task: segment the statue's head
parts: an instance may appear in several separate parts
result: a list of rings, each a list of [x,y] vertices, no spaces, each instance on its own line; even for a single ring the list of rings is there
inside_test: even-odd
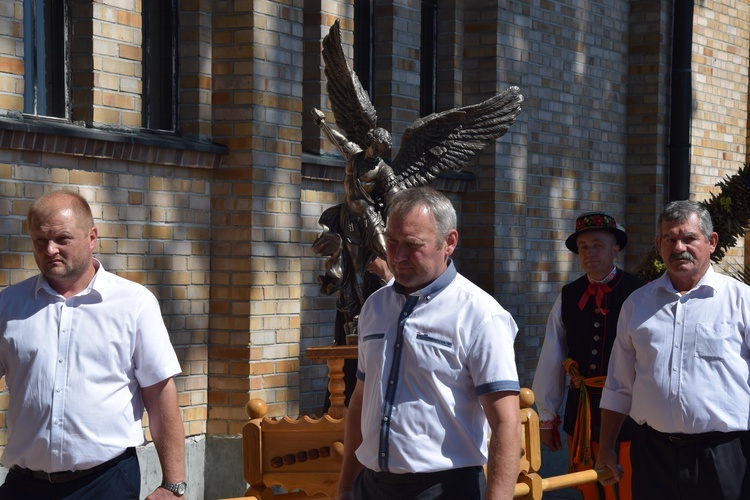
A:
[[[390,133],[386,130],[380,127],[369,130],[366,137],[366,146],[373,149],[374,156],[379,156],[389,149],[391,146],[392,141]]]

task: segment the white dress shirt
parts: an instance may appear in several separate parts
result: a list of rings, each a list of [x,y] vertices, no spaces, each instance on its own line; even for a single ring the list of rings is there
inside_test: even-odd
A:
[[[618,322],[618,332],[610,360],[608,376],[601,401],[601,407],[631,416],[637,422],[667,433],[702,433],[712,431],[750,430],[750,287],[732,278],[717,273],[710,268],[694,289],[680,296],[666,274],[632,293],[623,305]]]
[[[451,262],[448,269],[430,285],[406,297],[399,285],[386,286],[373,293],[364,304],[359,321],[359,360],[357,376],[365,384],[361,423],[363,442],[355,453],[362,464],[372,470],[396,473],[441,471],[456,468],[481,465],[487,462],[488,423],[478,397],[496,391],[520,391],[513,344],[518,329],[511,315],[491,296],[459,274]]]
[[[0,291],[0,376],[4,375],[10,396],[8,415],[8,441],[2,457],[2,464],[9,468],[16,465],[30,469],[51,472],[87,469],[117,456],[126,449],[144,443],[141,421],[144,408],[139,387],[147,387],[180,373],[181,369],[164,324],[156,298],[145,287],[107,272],[97,260],[98,270],[86,289],[67,300],[51,288],[44,277],[39,275]]]

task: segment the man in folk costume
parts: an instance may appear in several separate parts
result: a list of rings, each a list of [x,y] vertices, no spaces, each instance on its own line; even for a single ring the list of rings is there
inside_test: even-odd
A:
[[[549,314],[545,338],[532,387],[540,417],[540,441],[553,452],[561,450],[561,440],[557,427],[561,421],[558,412],[563,401],[566,375],[571,379],[564,411],[563,428],[567,435],[571,472],[593,468],[598,450],[600,419],[599,402],[607,371],[610,354],[616,334],[616,326],[622,304],[633,291],[645,284],[643,280],[616,267],[613,261],[627,243],[627,236],[622,226],[609,214],[602,212],[587,212],[577,218],[575,232],[566,239],[565,246],[578,256],[585,275],[563,287]],[[620,434],[619,462],[625,470],[624,480],[614,486],[604,487],[597,482],[579,486],[585,499],[631,499],[629,453],[630,437],[634,423],[629,418]]]

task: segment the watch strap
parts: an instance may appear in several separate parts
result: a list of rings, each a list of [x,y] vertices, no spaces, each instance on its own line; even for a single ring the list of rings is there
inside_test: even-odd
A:
[[[185,482],[173,483],[168,482],[163,480],[160,486],[165,489],[177,495],[181,496],[185,493],[187,485]]]

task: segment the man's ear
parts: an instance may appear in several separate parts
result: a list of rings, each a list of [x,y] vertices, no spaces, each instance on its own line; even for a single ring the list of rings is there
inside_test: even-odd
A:
[[[94,225],[89,231],[89,235],[90,242],[89,244],[92,251],[94,251],[96,248],[97,243],[98,239],[98,230]]]
[[[714,254],[713,253],[718,245],[718,241],[719,237],[717,232],[712,232],[708,240],[709,245],[710,249],[710,254]]]
[[[457,245],[458,241],[458,233],[456,229],[452,229],[449,233],[446,239],[446,251],[447,255],[451,255],[454,251]]]

